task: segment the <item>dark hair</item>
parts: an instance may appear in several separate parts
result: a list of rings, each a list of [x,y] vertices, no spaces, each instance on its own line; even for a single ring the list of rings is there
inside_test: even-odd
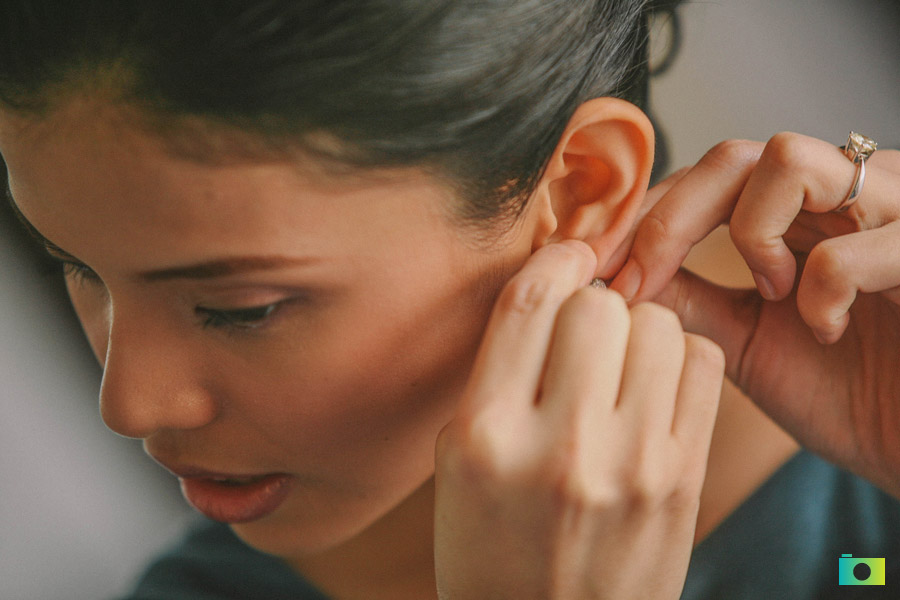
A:
[[[0,15],[0,102],[12,110],[41,114],[69,93],[111,94],[110,99],[140,108],[158,130],[166,121],[182,127],[201,122],[215,130],[249,133],[271,149],[296,148],[348,165],[364,167],[412,165],[425,167],[455,183],[466,201],[457,211],[465,220],[492,221],[519,215],[576,106],[593,97],[616,96],[647,107],[647,21],[649,12],[675,3],[646,0],[223,0],[85,1],[6,0]],[[175,127],[160,133],[176,137]]]

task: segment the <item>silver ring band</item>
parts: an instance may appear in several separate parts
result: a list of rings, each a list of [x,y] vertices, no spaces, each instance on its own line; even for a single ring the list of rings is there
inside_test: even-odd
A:
[[[865,161],[876,151],[877,143],[869,137],[854,132],[850,132],[846,145],[840,147],[847,158],[856,165],[856,172],[849,192],[842,202],[833,212],[844,212],[855,202],[862,190],[866,175]]]
[[[857,168],[851,189],[847,196],[840,206],[833,210],[835,212],[844,212],[853,204],[862,189],[866,175],[865,160],[863,159],[856,163],[857,164]]]

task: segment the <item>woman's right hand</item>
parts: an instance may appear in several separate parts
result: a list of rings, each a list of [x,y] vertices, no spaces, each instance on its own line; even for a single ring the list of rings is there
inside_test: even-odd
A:
[[[724,358],[720,349],[707,339],[684,333],[674,312],[648,302],[629,309],[618,293],[587,287],[597,263],[589,246],[572,240],[540,248],[504,288],[494,309],[457,415],[440,434],[436,450],[435,561],[440,599],[576,599],[679,598],[683,586],[692,547],[700,495],[723,376]]]

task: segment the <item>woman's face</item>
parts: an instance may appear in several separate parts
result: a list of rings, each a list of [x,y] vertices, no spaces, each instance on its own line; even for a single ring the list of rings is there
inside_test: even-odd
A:
[[[187,479],[186,495],[208,515],[231,522],[238,535],[257,548],[284,556],[316,552],[349,539],[393,509],[431,478],[435,437],[452,416],[498,287],[531,253],[527,225],[515,228],[495,250],[481,248],[445,215],[453,199],[448,189],[416,170],[342,178],[320,174],[296,162],[203,163],[173,156],[159,139],[131,126],[123,112],[73,101],[40,120],[27,121],[0,114],[0,150],[7,161],[14,200],[26,219],[57,248],[51,252],[79,266],[66,278],[72,301],[103,369],[101,414],[111,430],[143,440],[148,454]]]

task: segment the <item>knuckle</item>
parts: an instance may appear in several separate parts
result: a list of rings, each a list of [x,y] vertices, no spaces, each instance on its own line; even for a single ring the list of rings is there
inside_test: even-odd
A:
[[[586,474],[580,469],[570,468],[563,470],[559,470],[550,488],[556,503],[559,507],[565,507],[566,511],[584,512],[609,510],[622,504],[622,493],[615,488],[608,479],[598,477],[596,473]]]
[[[435,472],[445,476],[468,482],[476,487],[499,487],[524,491],[539,489],[555,470],[559,462],[558,458],[534,445],[524,446],[521,441],[523,437],[521,423],[494,413],[482,413],[469,417],[457,416],[440,431],[435,447]]]
[[[834,285],[847,277],[848,271],[852,266],[839,246],[827,240],[816,245],[809,253],[803,275],[813,283],[822,286],[834,287]]]
[[[439,433],[435,447],[437,468],[444,472],[449,472],[467,479],[482,479],[495,477],[499,468],[501,451],[495,437],[487,434],[484,427],[477,420],[456,418],[443,428]]]
[[[681,277],[676,277],[670,284],[670,298],[667,303],[677,315],[682,315],[689,319],[697,312],[694,307],[698,305],[696,294],[692,292],[685,278]],[[700,306],[702,310],[702,304]]]
[[[756,240],[759,234],[756,230],[748,227],[738,227],[736,223],[732,223],[732,226],[729,227],[729,236],[737,249],[754,248]]]
[[[730,237],[736,248],[742,253],[746,260],[754,259],[754,263],[769,265],[779,265],[783,263],[782,257],[783,239],[779,236],[767,239],[764,232],[757,226],[750,224],[740,226],[736,223],[732,223],[729,232]]]
[[[652,468],[647,465],[633,473],[626,484],[624,499],[630,508],[641,511],[654,511],[664,504],[671,492],[671,487],[669,479],[660,469]]]
[[[676,313],[672,310],[659,304],[651,302],[642,302],[631,309],[632,328],[636,331],[648,330],[662,338],[667,338],[676,335],[680,336],[683,330],[680,320]]]
[[[573,272],[586,271],[586,265],[592,260],[596,260],[587,244],[562,242],[547,245],[539,250],[544,260],[552,260],[557,269],[524,269],[516,274],[509,280],[497,299],[498,310],[514,313],[531,313],[550,302],[558,302],[571,292],[569,281]]]
[[[496,305],[498,310],[508,313],[517,314],[528,314],[535,311],[550,300],[555,294],[555,282],[546,278],[541,278],[523,274],[517,274],[511,278],[498,297]]]
[[[741,171],[748,165],[757,161],[760,154],[760,143],[739,139],[730,139],[718,143],[709,150],[700,161],[705,164],[729,171]]]
[[[788,171],[795,172],[803,169],[812,154],[808,150],[807,137],[791,132],[780,132],[771,137],[767,143],[762,158],[767,166],[778,171]]]
[[[667,511],[676,514],[695,514],[698,512],[700,503],[700,487],[692,480],[686,478],[675,484],[675,485],[664,500],[664,505]]]
[[[718,373],[724,370],[726,362],[725,354],[723,350],[719,345],[707,338],[696,334],[685,333],[685,337],[686,353],[690,360],[698,364],[706,367],[712,372]]]
[[[681,511],[696,511],[699,506],[699,497],[703,479],[703,470],[696,473],[684,469],[684,465],[679,466],[680,458],[673,460],[671,451],[661,462],[645,462],[632,472],[625,486],[622,498],[625,506],[632,511],[644,513],[657,513],[662,511],[679,514],[687,514]],[[682,456],[676,450],[674,456]]]
[[[550,469],[551,479],[543,486],[551,493],[558,508],[575,513],[582,513],[615,511],[625,515],[648,515],[665,511],[681,514],[685,511],[696,511],[699,505],[699,490],[702,478],[682,474],[666,467],[664,463],[650,458],[648,450],[641,457],[618,469],[603,470],[579,468],[570,464],[563,468]]]
[[[636,236],[636,240],[644,250],[653,250],[667,247],[669,242],[673,238],[668,225],[663,218],[659,215],[657,210],[654,209],[649,212],[640,223]]]

